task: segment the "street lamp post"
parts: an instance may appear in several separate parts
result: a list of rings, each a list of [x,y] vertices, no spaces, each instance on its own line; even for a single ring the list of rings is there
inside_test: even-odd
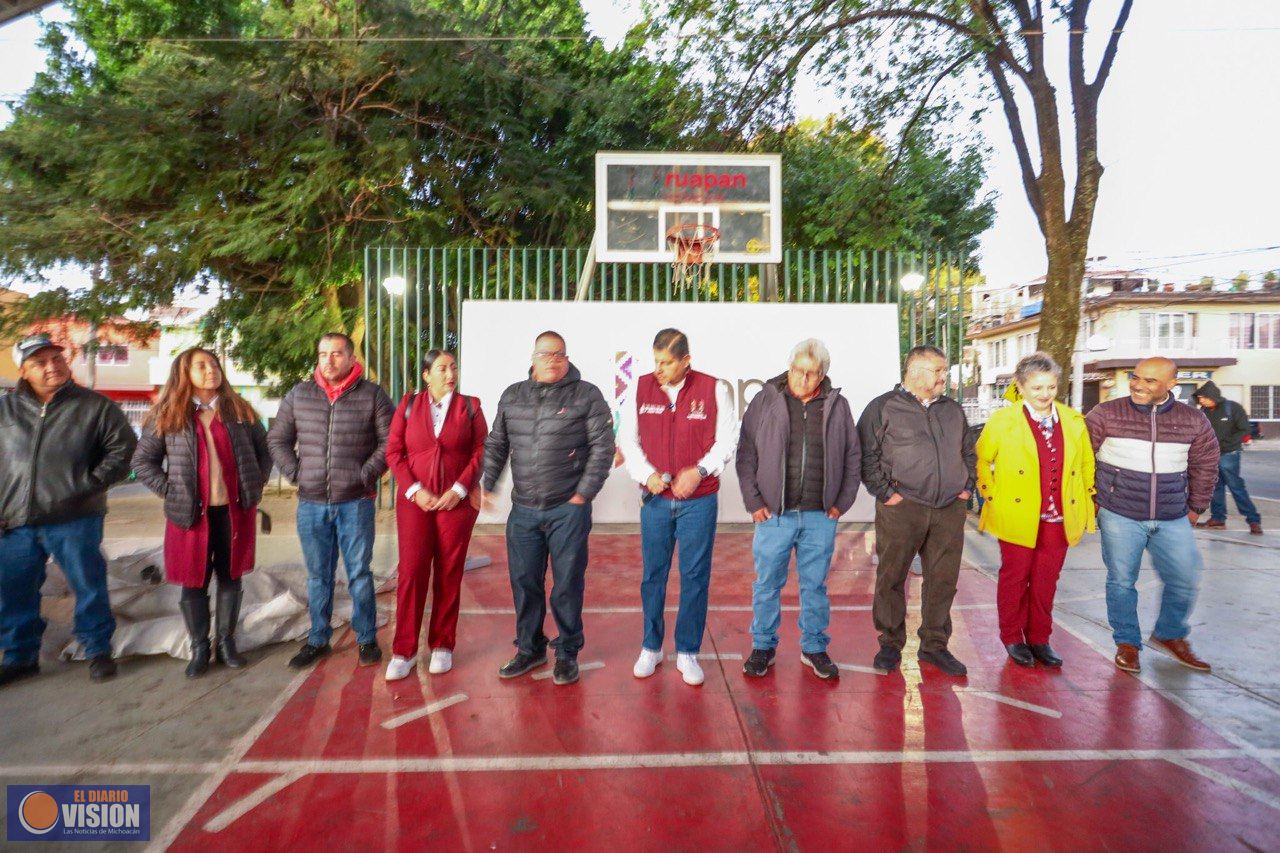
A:
[[[390,395],[393,400],[397,399],[398,391],[397,382],[398,376],[396,352],[396,309],[395,300],[405,295],[407,283],[403,276],[393,275],[384,279],[382,283],[390,298],[389,312],[390,352],[389,364],[391,365],[389,384]]]

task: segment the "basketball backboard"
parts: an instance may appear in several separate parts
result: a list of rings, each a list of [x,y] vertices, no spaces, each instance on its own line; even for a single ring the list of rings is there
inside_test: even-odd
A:
[[[657,152],[598,152],[596,156],[596,260],[600,262],[672,262],[675,253],[666,236],[672,227],[687,223],[699,223],[719,228],[720,237],[708,261],[730,263],[781,263],[781,156],[776,154],[745,154]]]

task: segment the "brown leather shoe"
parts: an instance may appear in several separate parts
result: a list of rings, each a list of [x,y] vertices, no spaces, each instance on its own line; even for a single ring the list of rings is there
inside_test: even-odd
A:
[[[1114,660],[1116,667],[1124,671],[1136,673],[1141,671],[1140,658],[1140,651],[1138,647],[1134,645],[1125,643],[1117,644],[1117,651]]]
[[[1221,521],[1214,519],[1210,519],[1210,520],[1199,522],[1196,526],[1200,528],[1209,529],[1225,529],[1226,525],[1225,521]]]
[[[1189,643],[1186,639],[1174,639],[1166,640],[1152,636],[1150,640],[1153,646],[1166,652],[1179,662],[1188,667],[1201,672],[1211,672],[1211,665],[1198,658],[1193,652]]]
[[[1251,535],[1263,535],[1264,532],[1260,523],[1250,523],[1249,526]]]

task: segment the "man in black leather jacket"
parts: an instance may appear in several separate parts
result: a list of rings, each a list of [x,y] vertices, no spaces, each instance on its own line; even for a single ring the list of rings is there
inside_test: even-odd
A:
[[[556,648],[555,684],[570,684],[578,678],[577,655],[584,643],[581,619],[591,520],[591,503],[609,475],[615,447],[612,415],[600,389],[584,380],[568,359],[565,342],[557,332],[547,331],[536,338],[529,378],[508,387],[501,397],[492,428],[486,441],[483,465],[483,491],[491,493],[510,458],[512,473],[512,507],[506,526],[509,571],[517,617],[517,655],[500,669],[500,676],[512,679],[545,663],[548,641],[542,630],[547,604],[545,585],[548,557],[554,581],[549,603],[560,634],[552,644]]]
[[[40,617],[40,593],[49,556],[55,557],[75,595],[74,631],[90,664],[90,677],[96,681],[112,677],[117,670],[110,651],[115,624],[107,591],[106,564],[101,552],[107,488],[126,478],[137,439],[122,410],[108,398],[75,384],[62,348],[45,335],[32,335],[19,342],[12,352],[22,377],[15,390],[0,399],[0,646],[4,651],[0,686],[37,674],[40,645],[46,622]]]

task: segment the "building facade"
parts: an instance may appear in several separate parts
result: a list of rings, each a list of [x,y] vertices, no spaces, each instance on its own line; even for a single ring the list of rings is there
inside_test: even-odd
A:
[[[1241,291],[1183,288],[1130,278],[1123,286],[1088,288],[1082,307],[1083,338],[1089,345],[1081,355],[1084,363],[1083,408],[1087,411],[1099,402],[1128,394],[1128,375],[1141,359],[1156,355],[1170,357],[1178,365],[1177,397],[1190,402],[1196,388],[1212,379],[1226,398],[1242,403],[1263,436],[1280,436],[1280,290],[1257,287]],[[975,419],[981,421],[1001,405],[1018,359],[1037,350],[1040,318],[1039,302],[976,318],[971,328],[972,355],[977,367]],[[1064,380],[1070,377],[1070,365],[1064,365]]]

